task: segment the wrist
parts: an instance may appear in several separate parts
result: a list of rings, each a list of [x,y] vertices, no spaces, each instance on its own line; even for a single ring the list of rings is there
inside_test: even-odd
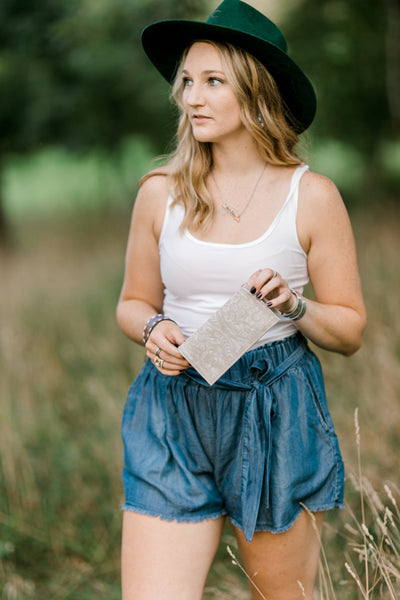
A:
[[[295,297],[296,297],[296,301],[294,305],[291,310],[287,313],[283,313],[283,316],[294,321],[300,320],[304,315],[307,309],[307,304],[306,300],[302,297],[294,290],[290,289],[290,290]]]
[[[161,314],[156,314],[147,321],[143,330],[142,339],[145,346],[154,328],[161,322],[166,320],[171,321],[175,323],[172,319],[165,315]]]
[[[290,308],[283,313],[284,315],[285,316],[295,311],[298,305],[299,296],[297,292],[296,292],[291,288],[289,288],[291,293],[291,301]]]

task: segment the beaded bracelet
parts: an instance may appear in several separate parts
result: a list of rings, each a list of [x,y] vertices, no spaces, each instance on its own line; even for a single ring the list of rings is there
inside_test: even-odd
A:
[[[297,303],[294,309],[289,313],[284,314],[283,316],[294,321],[301,319],[304,315],[307,309],[307,305],[306,300],[299,295],[296,291],[291,289],[290,291],[296,295],[297,299]]]
[[[157,314],[149,319],[145,325],[143,331],[142,337],[144,344],[146,344],[149,338],[152,331],[158,323],[164,320],[168,320],[173,322],[176,323],[173,320],[165,315],[161,314]]]

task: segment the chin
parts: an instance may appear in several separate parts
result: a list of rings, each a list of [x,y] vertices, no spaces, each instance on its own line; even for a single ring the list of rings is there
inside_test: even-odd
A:
[[[208,133],[204,132],[193,132],[193,136],[198,142],[207,143],[216,143],[221,142],[224,138],[224,136],[212,135]]]
[[[216,140],[212,137],[213,136],[197,134],[193,132],[193,136],[196,141],[204,143],[211,143]]]

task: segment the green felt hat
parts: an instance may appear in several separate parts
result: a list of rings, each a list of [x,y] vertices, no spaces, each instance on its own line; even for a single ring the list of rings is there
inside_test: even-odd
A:
[[[152,63],[165,78],[172,83],[184,50],[197,40],[206,40],[230,43],[246,51],[258,59],[267,69],[274,78],[285,103],[294,118],[298,133],[307,129],[313,120],[316,112],[316,96],[311,82],[297,64],[288,56],[286,40],[279,28],[264,15],[246,3],[239,0],[224,0],[205,22],[186,20],[166,20],[153,23],[146,27],[142,34],[142,43],[145,51]]]

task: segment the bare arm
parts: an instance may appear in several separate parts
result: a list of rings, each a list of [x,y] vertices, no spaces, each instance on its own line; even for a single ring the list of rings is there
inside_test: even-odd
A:
[[[142,344],[142,335],[145,324],[152,317],[162,311],[163,297],[163,286],[161,278],[158,242],[163,220],[168,193],[166,177],[161,176],[154,176],[147,180],[140,189],[134,207],[129,235],[126,255],[125,274],[122,289],[117,308],[117,320],[121,329],[130,339]],[[184,338],[178,326],[170,321],[161,321],[154,329],[146,345],[148,357],[154,359],[156,348],[161,348],[160,358],[165,361],[161,370],[165,374],[175,375],[189,364],[182,358],[176,347],[183,342]]]
[[[350,222],[342,200],[337,189],[331,181],[314,173],[308,173],[303,176],[300,186],[298,220],[297,224],[300,243],[308,255],[308,270],[316,301],[307,300],[307,312],[296,324],[306,337],[322,348],[349,355],[355,352],[361,345],[363,332],[366,324],[366,314],[362,296],[354,239]],[[290,291],[285,280],[280,277],[272,279],[270,270],[266,269],[266,273],[255,273],[249,281],[264,296],[269,296],[273,305],[285,313],[291,312],[297,300]]]

